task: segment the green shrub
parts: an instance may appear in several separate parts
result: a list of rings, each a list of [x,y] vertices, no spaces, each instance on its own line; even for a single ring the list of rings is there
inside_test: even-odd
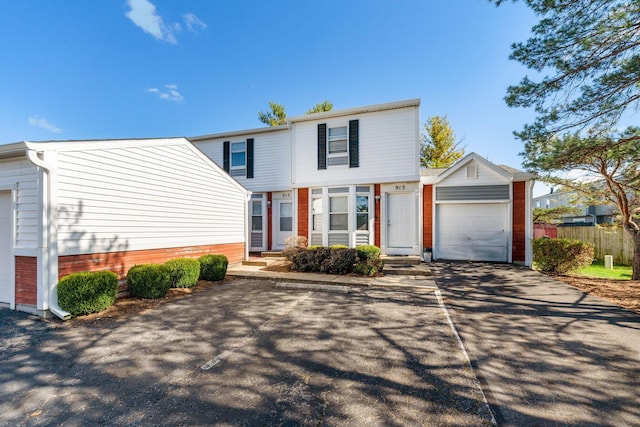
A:
[[[171,271],[169,267],[161,264],[144,264],[134,266],[128,271],[127,278],[128,289],[130,294],[135,297],[155,299],[164,297],[171,286]]]
[[[316,250],[320,248],[321,248],[325,247],[321,245],[312,245],[307,247],[307,250]]]
[[[335,250],[344,249],[348,249],[349,247],[344,245],[336,244],[337,245],[332,245],[331,244],[330,249]]]
[[[228,263],[227,257],[223,255],[202,255],[198,260],[201,266],[200,273],[200,277],[202,280],[215,281],[223,280],[226,274]]]
[[[292,267],[293,270],[301,272],[310,272],[319,271],[317,261],[317,257],[316,250],[303,250],[296,253],[291,257]]]
[[[372,259],[379,259],[381,251],[379,247],[372,245],[360,245],[355,248],[357,252],[358,259],[361,261],[364,261]]]
[[[370,259],[362,261],[362,260],[357,263],[354,267],[353,271],[356,273],[367,276],[374,276],[383,270],[383,261],[379,258],[373,258],[375,259]]]
[[[80,272],[72,274],[62,278],[58,283],[58,302],[60,307],[74,316],[99,312],[111,306],[115,301],[118,288],[118,277],[115,273],[108,271],[97,271],[95,272]]]
[[[562,274],[585,267],[590,265],[594,257],[594,247],[589,243],[571,239],[541,238],[533,240],[533,258],[534,262],[539,269],[543,271]]]
[[[196,285],[200,274],[200,264],[198,260],[190,258],[177,258],[166,261],[164,265],[168,267],[171,271],[171,287],[182,288],[188,288]]]

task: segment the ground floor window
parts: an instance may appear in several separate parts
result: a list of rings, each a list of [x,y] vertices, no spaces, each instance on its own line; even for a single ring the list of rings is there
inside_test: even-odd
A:
[[[343,186],[339,187],[311,188],[309,229],[310,233],[309,240],[311,245],[321,245],[325,246],[338,245],[343,245],[352,247],[363,244],[368,244],[372,241],[370,221],[372,220],[370,213],[372,209],[372,186]]]

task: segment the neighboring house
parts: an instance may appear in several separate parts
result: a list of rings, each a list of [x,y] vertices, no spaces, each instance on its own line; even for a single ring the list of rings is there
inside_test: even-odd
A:
[[[195,257],[210,253],[225,254],[232,263],[246,258],[245,238],[248,192],[185,138],[44,142],[23,142],[0,146],[0,305],[42,315],[49,310],[61,318],[66,315],[57,305],[57,279],[74,272],[92,270],[113,270],[123,279],[131,265],[163,261],[175,257]]]
[[[531,205],[533,181],[531,174],[508,167],[496,165],[472,152],[447,169],[426,169],[422,170],[423,240],[425,248],[431,249],[435,259],[507,262],[531,265],[532,257],[531,248],[532,228]]]
[[[552,188],[549,194],[537,197],[533,199],[533,208],[552,208],[562,206],[576,207],[579,211],[576,215],[571,215],[563,217],[559,226],[590,226],[598,224],[611,224],[615,222],[616,211],[616,207],[612,205],[591,205],[587,206],[575,201],[580,200],[576,191],[561,191],[555,192]]]
[[[446,169],[420,171],[419,144],[419,99],[410,100],[292,117],[285,125],[273,127],[192,137],[191,141],[253,193],[250,203],[250,251],[283,250],[287,236],[298,235],[306,237],[311,245],[345,245],[376,244],[387,255],[423,255],[425,251],[432,253],[434,259],[494,261],[530,264],[532,175],[511,168],[496,165],[473,153]]]

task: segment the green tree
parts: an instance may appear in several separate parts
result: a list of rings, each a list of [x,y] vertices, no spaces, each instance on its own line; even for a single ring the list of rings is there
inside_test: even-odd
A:
[[[619,133],[613,130],[625,112],[636,110],[640,101],[640,2],[636,0],[523,0],[541,20],[532,28],[532,36],[526,43],[514,43],[511,58],[541,74],[546,74],[538,82],[525,77],[518,85],[509,87],[505,101],[511,107],[534,107],[537,116],[534,122],[514,134],[525,143],[525,167],[529,170],[541,174],[545,181],[558,182],[589,195],[595,199],[612,201],[619,209],[623,227],[632,237],[634,248],[633,279],[640,280],[640,228],[634,217],[638,209],[638,195],[640,191],[640,131],[633,127]],[[557,173],[574,169],[600,177],[604,184],[559,178]],[[499,5],[506,0],[490,0]]]
[[[331,111],[333,108],[333,103],[327,100],[326,100],[321,103],[316,104],[313,108],[307,110],[305,114],[311,114],[321,112]]]
[[[450,166],[457,160],[464,156],[465,150],[460,145],[462,141],[455,142],[455,134],[447,118],[448,117],[434,116],[429,118],[423,126],[423,131],[420,136],[421,151],[420,156],[421,166],[428,168],[445,168]]]
[[[549,137],[558,133],[582,131],[605,134],[614,126],[625,111],[639,106],[640,97],[640,2],[632,0],[523,0],[541,20],[532,28],[532,36],[527,41],[513,44],[510,58],[537,72],[540,78],[532,81],[527,75],[518,85],[509,87],[506,98],[507,105],[515,107],[534,107],[538,115],[534,123],[527,125],[519,135],[525,139],[542,136]],[[507,0],[490,0],[499,5]]]
[[[286,110],[284,106],[280,104],[270,101],[269,104],[270,110],[265,112],[263,111],[258,112],[258,117],[261,122],[269,126],[276,126],[286,124]]]

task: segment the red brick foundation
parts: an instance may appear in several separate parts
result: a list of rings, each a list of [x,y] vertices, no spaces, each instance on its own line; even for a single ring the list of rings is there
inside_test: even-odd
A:
[[[238,243],[171,248],[144,250],[90,254],[60,256],[58,260],[59,278],[76,272],[109,270],[115,272],[120,279],[124,279],[129,269],[135,265],[150,263],[162,263],[172,258],[186,257],[195,258],[207,254],[221,254],[226,255],[230,263],[244,261],[245,251],[244,243]]]
[[[31,305],[35,306],[37,303],[37,257],[17,256],[15,258],[15,303],[18,304]]]
[[[309,238],[308,232],[309,210],[309,188],[300,188],[297,190],[298,198],[298,228],[297,235]]]
[[[513,209],[512,222],[513,226],[512,235],[512,262],[525,262],[526,230],[526,183],[523,181],[513,183]]]
[[[433,185],[425,185],[423,188],[423,195],[422,199],[423,205],[423,246],[427,248],[433,248]]]

